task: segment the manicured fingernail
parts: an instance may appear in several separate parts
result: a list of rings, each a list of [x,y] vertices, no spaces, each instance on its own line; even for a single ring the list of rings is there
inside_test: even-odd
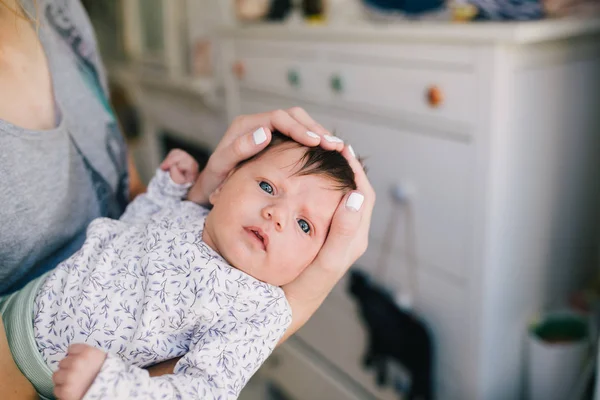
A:
[[[326,135],[324,135],[324,137],[328,142],[337,143],[343,143],[343,140],[340,139],[334,136]]]
[[[319,138],[321,137],[317,134],[311,131],[307,131],[306,134],[311,137],[314,138]]]
[[[355,211],[359,211],[362,206],[364,200],[364,196],[360,193],[356,192],[352,192],[354,193],[351,193],[346,202],[346,207],[350,209]]]
[[[260,127],[262,128],[257,129],[253,134],[253,138],[256,145],[262,144],[267,138],[264,128]]]
[[[347,146],[349,151],[353,158],[356,158],[356,155],[351,145],[349,145]]]

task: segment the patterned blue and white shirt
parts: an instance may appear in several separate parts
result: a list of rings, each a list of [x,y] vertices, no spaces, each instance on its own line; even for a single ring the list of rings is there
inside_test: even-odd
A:
[[[291,322],[291,309],[281,288],[262,282],[231,266],[217,253],[201,240],[207,210],[194,203],[182,200],[190,186],[174,184],[167,172],[159,170],[149,185],[147,193],[136,198],[128,207],[120,219],[97,218],[88,226],[86,240],[82,248],[70,258],[59,265],[46,279],[36,297],[34,308],[34,333],[39,350],[53,372],[71,343],[85,343],[106,351],[109,355],[84,399],[235,399],[249,379],[270,354]],[[174,374],[151,378],[143,367],[183,355],[174,368]]]

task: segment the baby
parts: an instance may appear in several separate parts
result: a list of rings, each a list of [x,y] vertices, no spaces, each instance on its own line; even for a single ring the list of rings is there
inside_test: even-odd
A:
[[[53,393],[61,399],[199,399],[236,398],[248,380],[273,350],[291,322],[291,310],[280,286],[292,281],[312,262],[326,239],[333,214],[345,193],[356,188],[353,171],[339,152],[305,147],[275,132],[270,145],[256,156],[238,165],[210,197],[211,211],[184,199],[198,174],[197,165],[190,156],[179,150],[170,153],[150,183],[147,192],[134,200],[119,220],[95,219],[88,227],[86,241],[79,251],[52,271],[1,302],[0,306],[14,360],[42,396],[51,397]],[[151,377],[143,367],[180,356],[172,375]],[[34,315],[33,325],[26,317],[27,310]]]

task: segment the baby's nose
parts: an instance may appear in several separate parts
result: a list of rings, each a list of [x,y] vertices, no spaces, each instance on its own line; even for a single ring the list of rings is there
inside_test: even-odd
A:
[[[286,222],[286,218],[287,213],[284,207],[275,205],[271,205],[263,208],[263,217],[268,220],[273,222],[277,231],[281,231],[285,228]]]

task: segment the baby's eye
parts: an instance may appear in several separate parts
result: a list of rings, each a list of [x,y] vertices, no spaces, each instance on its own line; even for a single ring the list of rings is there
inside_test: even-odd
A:
[[[302,231],[308,234],[308,232],[309,234],[311,229],[309,225],[305,220],[301,219],[297,221]]]
[[[272,186],[268,183],[264,181],[260,181],[259,184],[260,188],[264,191],[270,194],[273,194],[273,190]]]

